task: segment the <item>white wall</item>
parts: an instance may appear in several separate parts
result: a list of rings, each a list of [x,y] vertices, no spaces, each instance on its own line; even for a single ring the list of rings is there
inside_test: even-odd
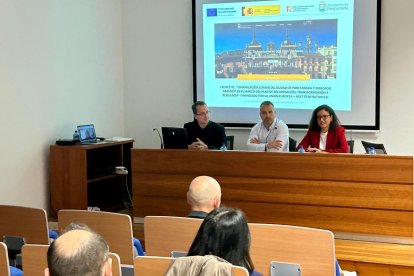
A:
[[[135,138],[135,147],[160,147],[158,135],[153,131],[153,127],[170,126],[182,126],[184,122],[192,119],[191,105],[192,101],[192,51],[191,0],[159,0],[155,2],[148,0],[125,0],[123,9],[124,53],[125,115],[126,136]]]
[[[153,9],[153,0],[125,0],[124,5],[124,24],[125,92],[126,101],[125,110],[127,135],[136,138],[135,147],[159,148],[159,140],[151,128],[162,126],[181,126],[184,122],[192,120],[190,108],[192,97],[191,26],[191,0],[157,0],[157,8]],[[414,116],[414,110],[411,103],[411,88],[414,84],[414,79],[411,75],[414,62],[414,52],[411,48],[414,38],[412,15],[414,0],[383,0],[382,9],[381,82],[381,131],[377,133],[352,133],[352,137],[355,141],[355,153],[364,153],[360,140],[366,140],[385,144],[387,150],[390,154],[403,155],[414,155],[414,126],[411,120]],[[229,135],[235,135],[235,148],[244,150],[249,130],[231,130],[225,131]],[[303,137],[304,131],[291,131],[291,137],[299,140]],[[214,120],[214,113],[211,119]]]
[[[96,126],[98,136],[121,136],[124,130],[122,42],[122,7],[119,1],[87,0],[0,0],[0,125],[1,133],[0,154],[0,188],[0,204],[13,204],[32,207],[49,208],[48,167],[49,146],[60,138],[71,138],[73,132],[78,124],[94,122]]]
[[[70,138],[77,124],[95,122],[98,136],[108,137],[125,135],[136,139],[135,147],[159,148],[159,140],[152,128],[168,125],[181,126],[184,122],[192,120],[190,106],[192,102],[192,48],[191,25],[191,0],[160,0],[155,4],[153,0],[35,0],[0,0],[0,123],[2,142],[0,146],[0,168],[1,182],[0,203],[49,208],[48,167],[49,146],[58,138]],[[381,66],[381,133],[352,133],[356,143],[356,152],[362,153],[361,139],[385,143],[387,149],[391,154],[404,155],[414,155],[413,124],[414,110],[411,103],[411,88],[414,84],[411,71],[414,60],[414,53],[411,49],[414,37],[411,11],[414,7],[414,0],[383,0]],[[228,135],[235,135],[236,149],[244,149],[249,130],[227,130]],[[305,133],[292,130],[291,136],[299,140]]]

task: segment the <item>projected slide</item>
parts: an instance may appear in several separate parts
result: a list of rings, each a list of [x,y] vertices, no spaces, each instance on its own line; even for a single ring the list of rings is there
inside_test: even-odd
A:
[[[336,75],[337,33],[337,19],[327,20],[286,21],[259,23],[239,23],[215,24],[215,58],[216,78],[235,78],[243,80],[298,80],[321,79],[334,79]]]
[[[322,102],[332,106],[337,110],[351,110],[352,95],[353,15],[353,0],[316,1],[312,0],[298,1],[274,1],[203,4],[203,62],[204,98],[209,105],[218,107],[255,108],[264,100],[274,101],[279,108],[294,109],[313,109]]]

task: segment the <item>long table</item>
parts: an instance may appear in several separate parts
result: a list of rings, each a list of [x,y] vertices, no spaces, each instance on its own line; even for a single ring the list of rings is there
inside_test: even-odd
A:
[[[279,153],[261,152],[226,151],[155,150],[148,149],[132,149],[131,154],[132,159],[133,213],[135,217],[143,217],[147,215],[163,215],[186,216],[189,209],[186,202],[186,194],[190,181],[197,175],[210,175],[218,180],[222,188],[222,201],[224,205],[241,208],[245,212],[250,222],[272,223],[305,226],[331,230],[337,235],[355,239],[407,243],[413,243],[413,157],[380,155],[322,154]]]
[[[348,239],[349,243],[340,243],[342,250],[337,252],[340,263],[349,268],[362,264],[376,266],[376,264],[401,266],[402,265],[383,261],[364,260],[364,249],[357,253],[360,243],[351,240],[361,240],[365,246],[371,244],[376,248],[381,248],[381,242],[390,242],[400,244],[402,252],[407,249],[412,252],[414,238],[413,215],[413,156],[338,154],[317,154],[223,151],[158,150],[150,149],[132,149],[133,216],[160,215],[186,216],[190,210],[185,199],[190,181],[195,177],[201,175],[208,175],[217,179],[222,187],[222,203],[228,206],[240,208],[245,212],[250,222],[296,225],[333,230],[336,239]],[[401,256],[397,245],[392,253],[397,259]],[[412,262],[406,265],[414,269]],[[360,254],[356,259],[351,257],[356,254]],[[376,243],[365,243],[370,240]]]

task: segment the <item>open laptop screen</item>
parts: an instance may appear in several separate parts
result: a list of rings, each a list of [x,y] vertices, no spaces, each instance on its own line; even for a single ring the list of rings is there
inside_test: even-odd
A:
[[[80,143],[91,142],[92,142],[96,141],[96,137],[94,125],[93,124],[90,124],[86,125],[81,125],[77,127],[79,136],[79,139]]]
[[[187,138],[186,129],[184,128],[166,127],[162,127],[162,133],[164,145],[165,150],[166,149],[186,149],[188,148],[187,143]]]

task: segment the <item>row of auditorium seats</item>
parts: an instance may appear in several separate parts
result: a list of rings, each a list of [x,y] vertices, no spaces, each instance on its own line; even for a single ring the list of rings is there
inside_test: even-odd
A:
[[[132,222],[130,216],[123,214],[104,212],[94,212],[83,210],[60,210],[58,214],[58,219],[59,231],[61,231],[73,221],[83,223],[89,226],[97,232],[101,234],[108,243],[112,251],[118,253],[121,259],[121,263],[132,265],[134,254],[133,243]],[[24,237],[25,243],[30,244],[38,244],[49,245],[49,232],[46,212],[42,209],[24,207],[16,206],[0,205],[0,237],[9,236]]]
[[[139,256],[134,259],[133,265],[127,265],[121,264],[120,257],[115,253],[109,253],[112,260],[112,276],[118,276],[122,275],[127,276],[131,275],[144,276],[158,276],[164,275],[174,258],[165,257],[147,256]],[[47,255],[48,245],[42,245],[28,244],[23,246],[22,255],[24,263],[24,276],[32,276],[42,275],[47,265]],[[232,276],[249,276],[247,271],[244,267],[233,266],[232,271]],[[130,268],[129,270],[123,270],[124,266]]]
[[[83,210],[60,210],[58,216],[59,231],[61,231],[73,221],[83,223],[89,226],[97,232],[101,234],[108,243],[112,251],[119,255],[120,263],[133,265],[134,252],[133,245],[132,222],[130,216],[123,214],[103,212],[94,212]],[[30,244],[34,244],[46,247],[46,251],[50,243],[48,231],[49,232],[46,212],[42,209],[16,206],[0,205],[0,237],[23,237],[25,244],[21,251],[24,252],[24,248]],[[30,265],[27,266],[27,258],[22,255],[22,263],[25,275],[39,275],[35,273],[28,274],[27,270],[30,270]],[[39,268],[38,264],[43,262],[34,262],[36,268]],[[45,258],[43,264],[47,263]],[[45,266],[41,269],[44,270]]]
[[[334,264],[335,256],[333,235],[330,231],[300,227],[251,223],[249,225],[251,233],[251,254],[257,270],[262,272],[264,276],[270,275],[270,261],[276,261],[300,264],[302,275],[334,275]],[[70,222],[75,221],[86,224],[99,233],[107,240],[111,251],[119,256],[121,265],[136,265],[145,267],[144,263],[155,261],[148,258],[144,260],[134,258],[132,244],[132,224],[129,215],[103,212],[94,212],[79,210],[61,210],[58,215],[59,230],[64,229]],[[32,242],[35,238],[35,233],[40,236],[47,236],[47,223],[44,210],[24,207],[14,207],[34,214],[34,210],[41,210],[43,215],[36,220],[32,216],[30,223],[24,222],[27,218],[21,214],[17,215],[11,206],[0,206],[0,235],[14,235],[25,237],[27,243],[44,244],[35,246],[27,244],[23,246],[22,253],[24,275],[40,275],[30,271],[43,271],[46,266],[46,253],[49,242],[48,238],[42,241]],[[172,251],[187,251],[202,221],[197,219],[174,217],[145,217],[144,222],[144,230],[147,252],[148,256],[170,257]],[[7,217],[20,217],[21,224],[17,223],[13,226],[6,226]],[[43,254],[38,254],[33,258],[31,252],[43,249]],[[35,231],[41,228],[38,224],[43,224],[43,231]],[[6,217],[5,209],[10,212]],[[38,258],[44,257],[43,261]],[[150,274],[138,274],[142,275],[152,275]]]
[[[251,238],[251,243],[250,250],[252,259],[255,266],[255,270],[261,272],[265,276],[270,276],[270,265],[271,261],[276,261],[286,263],[300,264],[301,271],[301,275],[335,275],[335,258],[334,237],[331,231],[311,228],[283,225],[267,224],[249,223]],[[190,246],[202,222],[201,220],[197,219],[178,217],[154,216],[148,216],[144,218],[144,229],[146,252],[147,256],[159,256],[166,257],[170,256],[172,251],[186,252]]]
[[[43,275],[44,271],[47,266],[47,252],[50,245],[29,244],[25,244],[22,249],[22,253],[23,267],[24,276],[32,276]],[[122,276],[121,269],[121,263],[119,255],[111,252],[110,257],[112,260],[112,276]]]

